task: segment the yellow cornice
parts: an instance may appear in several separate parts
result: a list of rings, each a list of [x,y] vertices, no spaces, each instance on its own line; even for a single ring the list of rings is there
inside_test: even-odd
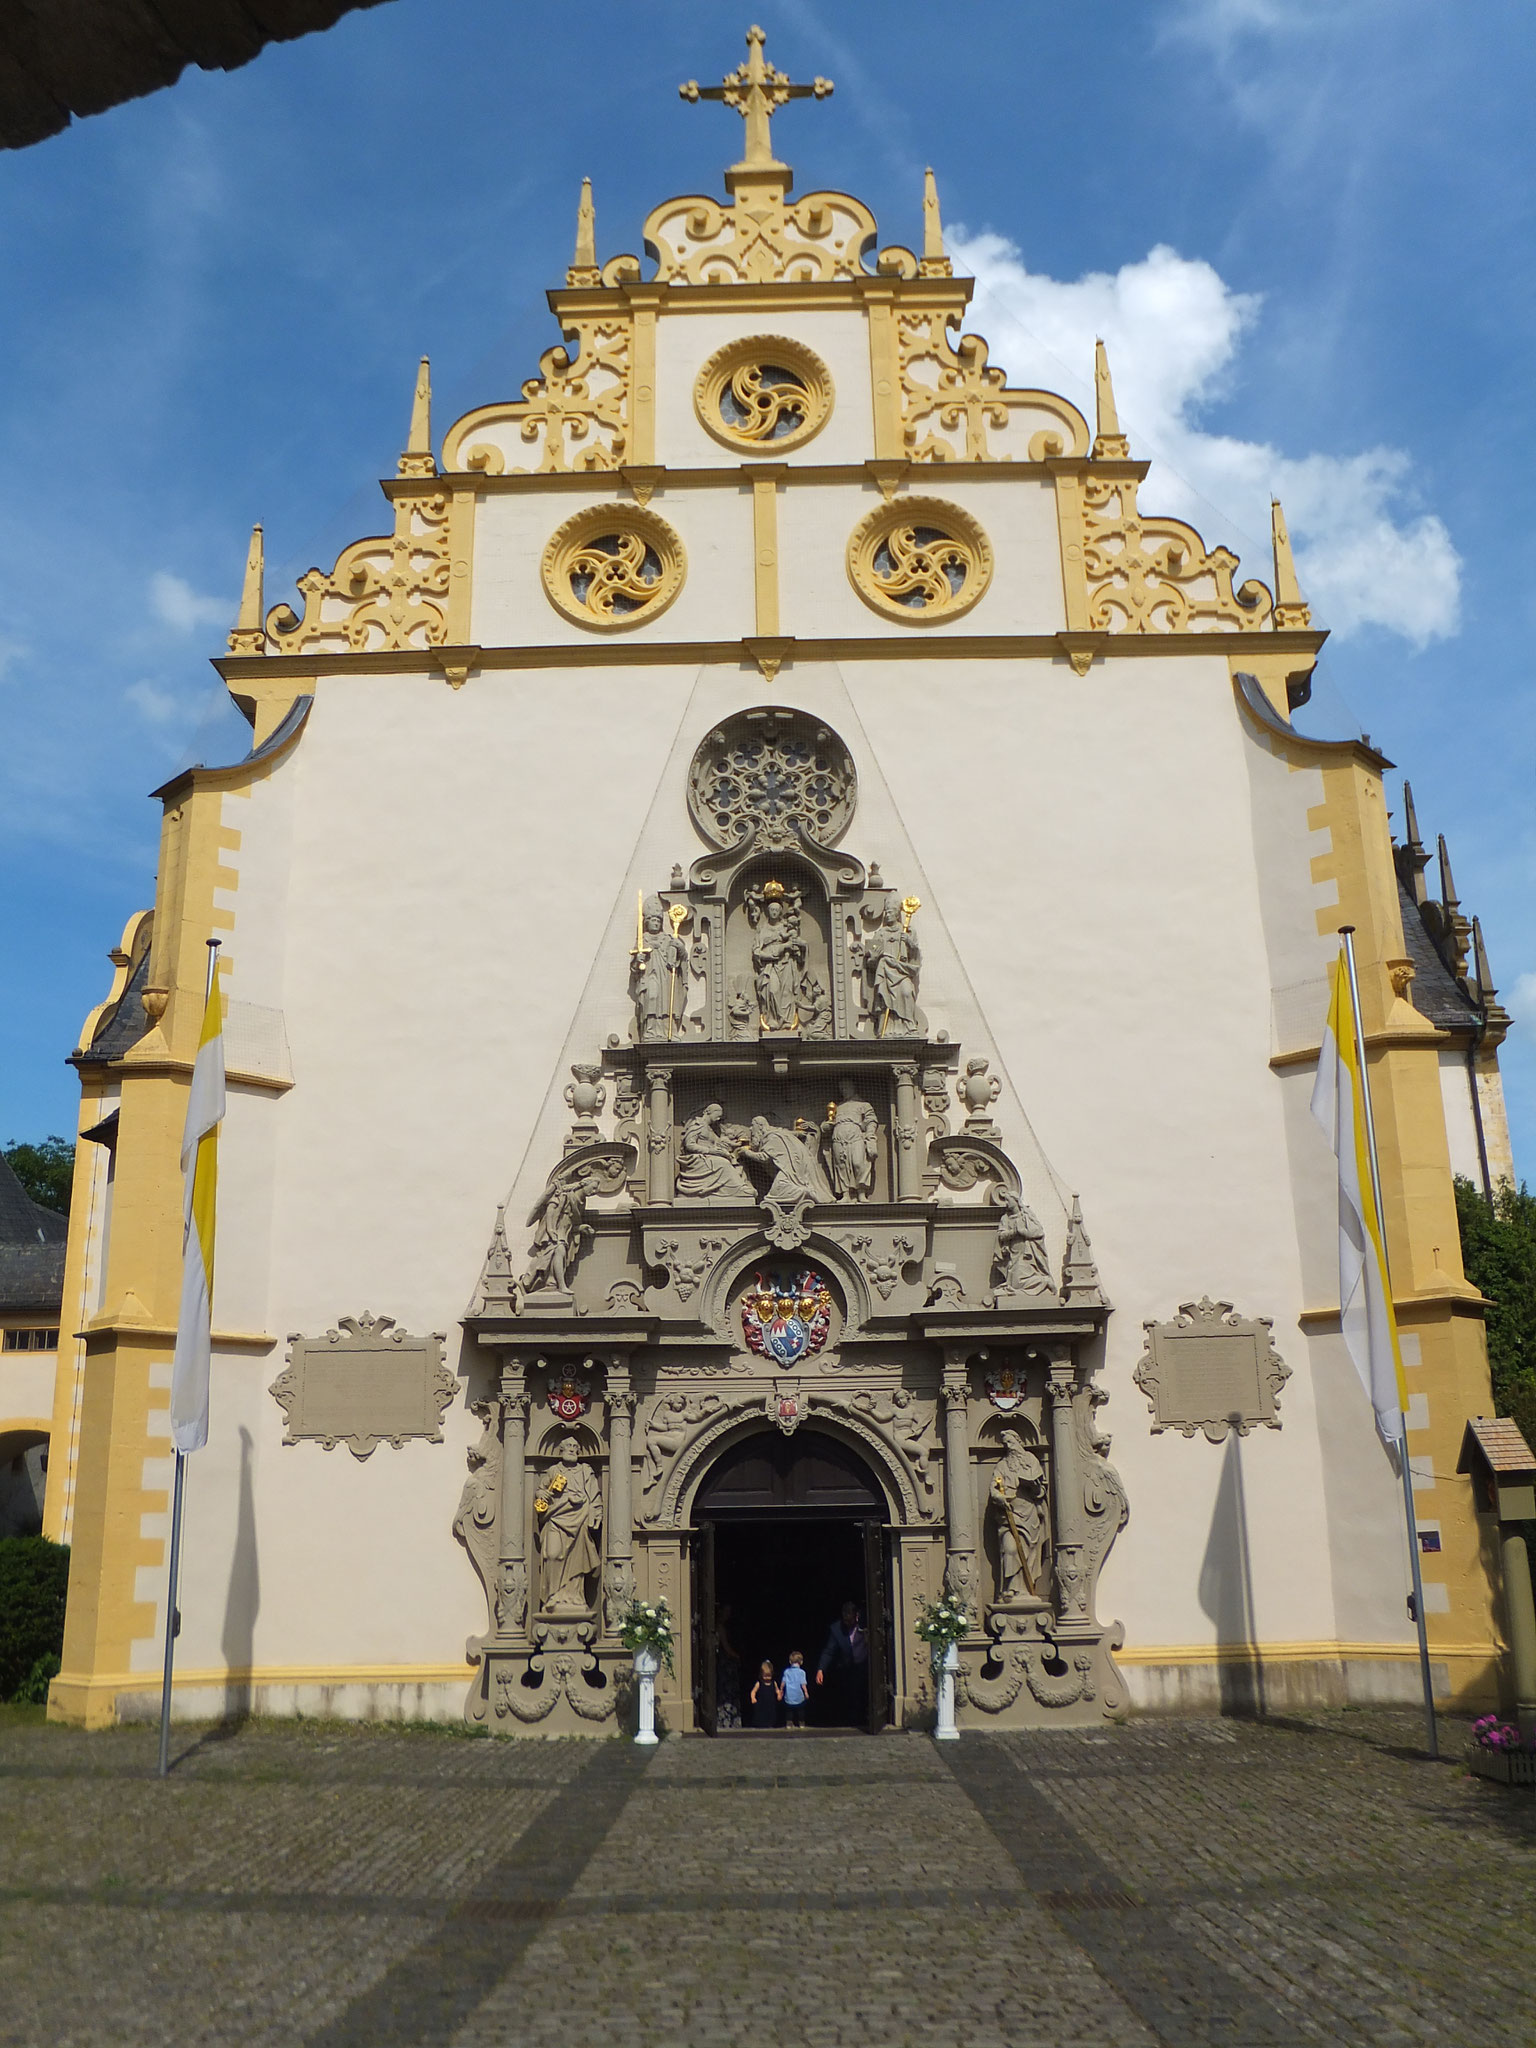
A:
[[[1424,1030],[1384,1030],[1366,1033],[1364,1042],[1368,1052],[1387,1050],[1435,1050],[1455,1043],[1458,1035],[1434,1026],[1426,1018]],[[1272,1055],[1268,1062],[1273,1071],[1282,1071],[1289,1068],[1316,1064],[1321,1048],[1321,1044]]]
[[[128,1319],[108,1312],[89,1320],[81,1330],[74,1333],[79,1338],[99,1344],[100,1338],[110,1337],[119,1342],[128,1341],[156,1346],[174,1345],[177,1334],[175,1325],[156,1324]],[[222,1331],[215,1329],[210,1337],[214,1349],[269,1350],[277,1344],[278,1338],[271,1333],[240,1331]]]
[[[873,301],[918,310],[964,310],[974,293],[974,281],[967,278],[916,277],[910,279],[887,275],[870,275],[843,279],[799,281],[770,281],[717,284],[622,282],[607,286],[569,286],[550,289],[546,296],[552,312],[562,321],[581,316],[611,316],[631,311],[701,313],[752,310],[819,310],[861,307]]]
[[[996,483],[1025,477],[1034,483],[1064,475],[1143,480],[1151,465],[1140,461],[1094,461],[1091,457],[1053,456],[1039,460],[923,462],[872,458],[864,462],[835,464],[787,463],[780,465],[784,485],[876,484],[882,491],[907,485],[928,488],[966,478]],[[510,470],[495,474],[479,470],[444,470],[435,483],[484,495],[525,492],[603,496],[634,488],[638,476],[647,494],[682,488],[739,488],[763,470],[760,462],[748,461],[693,467],[624,464],[613,470],[558,471]],[[388,498],[419,496],[421,487],[414,479],[380,479],[380,488]]]
[[[136,1059],[135,1048],[130,1048],[107,1066],[112,1070],[137,1077],[152,1076],[191,1076],[194,1066],[194,1061],[156,1049]],[[247,1086],[273,1094],[287,1093],[293,1086],[293,1080],[229,1066],[225,1069],[228,1084]]]
[[[754,660],[750,637],[716,641],[602,640],[527,646],[412,649],[350,654],[217,658],[212,664],[237,696],[241,685],[266,680],[295,685],[328,676],[421,674],[442,682],[446,668],[479,670],[723,664]],[[989,635],[950,633],[940,627],[927,632],[864,637],[783,639],[784,663],[803,662],[930,660],[938,656],[986,660],[1148,658],[1227,655],[1274,650],[1314,656],[1325,636],[1317,631],[1200,632],[1180,634],[1093,634]],[[220,772],[195,770],[188,777]]]

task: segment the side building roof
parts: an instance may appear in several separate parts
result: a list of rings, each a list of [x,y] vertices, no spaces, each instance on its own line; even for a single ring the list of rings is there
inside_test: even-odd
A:
[[[68,1225],[66,1218],[33,1202],[7,1161],[0,1155],[0,1312],[34,1312],[56,1316],[61,1306]]]

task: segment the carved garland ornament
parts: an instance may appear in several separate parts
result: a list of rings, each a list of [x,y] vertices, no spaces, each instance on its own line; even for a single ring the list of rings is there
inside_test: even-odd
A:
[[[708,434],[736,451],[784,453],[809,441],[826,421],[833,403],[833,383],[827,367],[805,344],[782,337],[745,337],[724,346],[708,359],[697,379],[694,396],[697,415]]]
[[[857,593],[875,612],[910,626],[946,622],[968,612],[983,595],[992,578],[993,560],[990,542],[976,521],[960,507],[934,498],[901,498],[875,509],[855,528],[847,548],[847,571]]]
[[[653,511],[633,505],[589,506],[563,523],[547,543],[542,560],[542,577],[549,600],[565,617],[586,628],[614,631],[646,624],[664,611],[682,588],[687,560],[678,534]]]

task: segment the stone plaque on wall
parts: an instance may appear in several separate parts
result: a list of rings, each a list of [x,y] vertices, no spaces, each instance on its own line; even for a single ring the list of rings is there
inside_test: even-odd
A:
[[[311,1440],[330,1450],[343,1441],[358,1459],[366,1458],[381,1441],[398,1448],[411,1438],[442,1442],[441,1415],[457,1392],[457,1381],[443,1362],[444,1333],[414,1337],[396,1328],[392,1317],[366,1314],[339,1318],[339,1326],[314,1339],[291,1335],[287,1366],[269,1388],[286,1415],[285,1445]]]
[[[1153,1434],[1174,1427],[1190,1438],[1201,1429],[1212,1443],[1222,1441],[1232,1427],[1245,1436],[1256,1422],[1275,1429],[1281,1426],[1277,1408],[1279,1392],[1290,1372],[1271,1342],[1272,1319],[1239,1317],[1230,1302],[1214,1302],[1208,1297],[1181,1306],[1176,1320],[1144,1323],[1145,1349],[1133,1375],[1151,1407]]]

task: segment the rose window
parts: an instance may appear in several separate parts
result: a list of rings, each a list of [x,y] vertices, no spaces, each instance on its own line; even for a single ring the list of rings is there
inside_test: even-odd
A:
[[[711,732],[694,756],[689,779],[689,807],[695,822],[704,837],[720,848],[792,846],[801,834],[825,847],[834,844],[852,820],[857,790],[853,761],[838,735],[802,712],[764,708],[739,714]]]

